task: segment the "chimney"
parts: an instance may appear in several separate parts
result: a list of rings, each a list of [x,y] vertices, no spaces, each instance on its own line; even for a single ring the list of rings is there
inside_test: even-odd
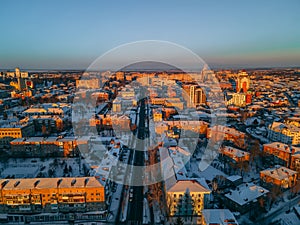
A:
[[[61,183],[63,179],[59,179],[57,182],[57,189]]]
[[[14,185],[14,187],[17,187],[20,183],[20,181],[16,181]]]
[[[71,183],[71,186],[74,186],[76,182],[76,178],[74,178]]]
[[[34,182],[34,188],[36,188],[36,187],[40,182],[40,180],[38,180]]]
[[[89,178],[85,178],[84,182],[84,186],[85,188],[88,182],[89,182]]]

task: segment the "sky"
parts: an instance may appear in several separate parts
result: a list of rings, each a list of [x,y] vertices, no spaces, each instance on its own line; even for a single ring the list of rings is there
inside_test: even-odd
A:
[[[285,1],[269,0],[236,1],[198,0],[133,1],[129,0],[124,1],[88,0],[84,1],[70,0],[33,1],[0,0],[0,7],[0,69],[11,69],[17,66],[23,69],[85,69],[97,58],[113,48],[126,43],[144,40],[159,40],[172,42],[181,45],[197,54],[211,67],[237,67],[241,68],[258,67],[279,67],[300,66],[300,0]]]

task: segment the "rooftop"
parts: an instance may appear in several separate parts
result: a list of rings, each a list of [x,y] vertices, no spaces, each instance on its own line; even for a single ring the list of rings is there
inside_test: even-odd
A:
[[[205,192],[210,193],[210,190],[204,187],[199,183],[198,184],[197,180],[177,180],[176,184],[170,188],[169,188],[168,192],[186,192],[184,191],[189,190],[189,192]]]
[[[225,126],[219,125],[217,125],[211,128],[212,132],[213,131],[225,132],[223,133],[231,134],[237,136],[241,135],[245,135],[245,133],[239,131],[233,128],[232,128]]]
[[[99,187],[97,188],[103,187],[98,180],[94,177],[65,177],[61,178],[35,178],[13,179],[0,179],[0,182],[3,190],[19,190],[32,189],[37,188],[35,189],[52,188],[57,188],[57,186],[60,188],[70,188]]]
[[[293,175],[297,174],[297,172],[282,166],[275,166],[274,168],[270,168],[262,171],[260,171],[260,173],[270,177],[275,178],[273,179],[283,180]]]
[[[233,215],[230,210],[226,209],[204,209],[202,212],[202,214],[206,223],[206,224],[210,225],[211,224],[220,225],[224,225],[233,224],[238,225],[238,223]]]
[[[256,185],[252,183],[246,183],[248,184],[243,184],[239,186],[234,190],[231,190],[230,193],[226,194],[225,193],[225,197],[233,201],[239,205],[242,206],[250,202],[254,201],[258,198],[264,195],[269,192],[268,190],[263,188],[263,187]]]
[[[286,152],[291,153],[294,151],[295,152],[300,152],[300,147],[293,147],[295,146],[290,147],[289,145],[279,142],[271,142],[273,143],[268,143],[263,145],[265,148],[265,146],[268,147],[274,148],[278,150]]]
[[[223,153],[227,155],[229,155],[233,157],[241,158],[242,157],[249,156],[250,154],[250,153],[243,151],[233,147],[225,146],[225,147],[220,149],[221,153]]]

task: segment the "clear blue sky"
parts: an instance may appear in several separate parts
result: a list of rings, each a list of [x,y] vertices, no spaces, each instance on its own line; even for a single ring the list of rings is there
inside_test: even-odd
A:
[[[280,1],[263,0],[242,1],[202,0],[168,1],[124,1],[92,1],[61,0],[41,1],[27,1],[1,0],[0,5],[0,32],[0,68],[13,68],[17,66],[24,68],[67,68],[85,68],[99,56],[114,47],[128,42],[152,39],[170,41],[184,46],[192,50],[205,60],[210,65],[250,67],[257,66],[300,66],[300,0]]]

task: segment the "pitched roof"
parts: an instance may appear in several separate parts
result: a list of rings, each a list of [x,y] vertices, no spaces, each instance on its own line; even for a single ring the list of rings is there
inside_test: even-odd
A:
[[[195,180],[178,180],[175,184],[175,185],[170,188],[169,188],[168,192],[186,192],[184,191],[189,190],[189,192],[206,192],[210,193],[210,190],[204,187]]]
[[[225,193],[225,197],[235,202],[241,206],[246,204],[264,195],[269,192],[268,190],[260,186],[256,185],[252,183],[248,183],[250,184],[243,184],[239,186],[234,190],[231,190],[230,193],[226,194]]]
[[[260,171],[260,173],[265,175],[279,180],[283,180],[293,175],[297,174],[297,172],[282,166],[275,166],[274,168],[270,168],[262,171]]]

